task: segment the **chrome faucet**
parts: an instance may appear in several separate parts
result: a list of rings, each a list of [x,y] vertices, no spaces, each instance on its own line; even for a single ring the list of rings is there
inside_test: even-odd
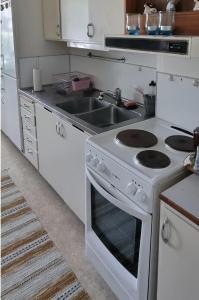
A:
[[[115,104],[118,106],[121,105],[122,101],[121,94],[121,90],[120,88],[116,88],[114,92],[113,92],[109,90],[108,90],[105,92],[100,92],[100,94],[98,98],[98,100],[101,100],[102,101],[104,97],[104,95],[107,95],[111,97],[115,100]]]

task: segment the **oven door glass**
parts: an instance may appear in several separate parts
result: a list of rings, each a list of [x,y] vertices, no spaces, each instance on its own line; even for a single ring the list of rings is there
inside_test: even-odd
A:
[[[137,278],[138,272],[139,255],[140,247],[141,233],[142,225],[142,221],[130,215],[111,203],[106,199],[91,185],[91,225],[93,230],[98,237],[101,241],[115,258],[135,277]]]

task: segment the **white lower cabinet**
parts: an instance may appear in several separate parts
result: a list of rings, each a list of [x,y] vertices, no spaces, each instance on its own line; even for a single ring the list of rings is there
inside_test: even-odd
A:
[[[158,284],[157,300],[199,300],[199,227],[180,214],[169,206],[163,203],[161,206],[160,231],[159,250]]]
[[[85,141],[89,135],[76,128],[71,124],[62,120],[55,114],[38,104],[36,104],[37,137],[38,141],[39,169],[41,174],[62,198],[66,203],[83,222],[85,222],[85,152]]]

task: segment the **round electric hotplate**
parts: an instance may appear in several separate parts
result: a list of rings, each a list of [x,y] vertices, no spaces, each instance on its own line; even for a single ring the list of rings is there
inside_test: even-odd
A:
[[[146,148],[151,147],[157,144],[158,140],[155,135],[149,132],[142,130],[133,129],[130,129],[119,132],[117,135],[116,138],[117,141],[126,146],[140,148]]]
[[[136,157],[140,164],[146,167],[154,169],[159,169],[164,168],[170,165],[170,160],[168,156],[161,152],[153,150],[144,150],[146,151],[139,152]]]
[[[187,136],[179,135],[172,135],[174,136],[169,136],[165,141],[166,144],[172,148],[178,151],[187,152],[194,152],[194,149],[193,138]]]

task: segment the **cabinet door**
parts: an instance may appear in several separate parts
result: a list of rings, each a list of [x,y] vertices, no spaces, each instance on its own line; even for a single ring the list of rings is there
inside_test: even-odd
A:
[[[84,41],[85,42],[89,40],[89,39],[87,35],[87,26],[89,22],[88,0],[61,0],[61,15],[62,33],[62,37],[64,40],[80,42]]]
[[[42,175],[63,199],[66,203],[83,222],[85,221],[85,170],[84,157],[85,141],[88,136],[71,125],[70,123],[64,122],[56,115],[48,111],[38,104],[36,104],[37,135],[38,141],[39,170]]]
[[[95,0],[89,0],[89,23],[91,23],[91,27],[93,26],[94,28],[94,32],[93,37],[89,39],[91,41],[102,44],[104,41],[104,35],[107,34],[124,34],[125,32],[125,11],[126,7],[125,0],[99,0],[101,1]],[[92,33],[92,27],[91,29],[90,27],[91,35]]]
[[[43,14],[44,30],[44,34],[46,39],[51,40],[60,40],[61,38],[61,27],[60,8],[60,0],[43,0]]]
[[[4,132],[9,138],[20,150],[22,149],[21,134],[21,125],[20,120],[19,105],[18,98],[17,85],[17,81],[16,79],[11,77],[4,74],[5,75],[2,75],[4,85],[3,98],[3,128]]]
[[[161,209],[160,232],[165,221],[166,221],[168,239],[168,243],[164,242],[160,233],[159,250],[159,257],[158,280],[158,300],[185,300],[189,299],[194,300],[198,300],[199,292],[199,261],[198,257],[199,251],[199,229],[195,226],[185,219],[177,215],[163,204]]]

